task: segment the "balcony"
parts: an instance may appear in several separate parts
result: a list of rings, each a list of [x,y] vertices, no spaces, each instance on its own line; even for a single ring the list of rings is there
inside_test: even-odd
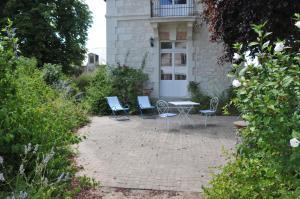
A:
[[[196,16],[195,4],[194,0],[151,0],[151,16],[152,18],[165,17],[169,18],[172,17],[192,17]]]

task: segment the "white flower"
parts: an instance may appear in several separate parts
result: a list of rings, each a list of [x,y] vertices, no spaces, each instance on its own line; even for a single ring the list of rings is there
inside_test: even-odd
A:
[[[292,138],[290,141],[290,143],[291,147],[295,148],[299,146],[300,142],[297,138]]]
[[[42,162],[43,164],[47,164],[53,157],[55,153],[54,152],[53,148],[52,148],[49,154],[46,155]]]
[[[40,145],[36,144],[33,151],[33,154],[36,154],[38,150],[39,146]]]
[[[32,144],[30,143],[27,145],[25,145],[25,149],[24,152],[25,150],[25,155],[29,154],[27,153],[30,152],[32,148]]]
[[[295,24],[296,27],[299,28],[300,28],[300,21],[297,21]]]
[[[0,182],[4,182],[5,181],[4,174],[2,173],[0,173]]]
[[[249,65],[252,65],[257,68],[257,67],[261,66],[259,60],[257,56],[253,57],[255,58],[251,57],[248,53],[248,56],[246,53],[245,60],[246,58],[245,67],[251,66]]]
[[[235,79],[235,81],[234,79],[232,83],[233,87],[237,88],[241,86],[242,85],[240,81]]]
[[[241,59],[241,55],[237,54],[239,53],[234,53],[233,59],[237,61]]]
[[[284,50],[284,43],[283,42],[280,42],[276,43],[274,50],[276,52],[280,52]]]
[[[22,199],[26,199],[28,197],[28,193],[24,191],[20,191],[19,198]]]
[[[3,164],[4,160],[2,156],[0,156],[0,164]]]
[[[25,171],[24,166],[22,163],[19,169],[19,173],[22,175],[24,175]]]

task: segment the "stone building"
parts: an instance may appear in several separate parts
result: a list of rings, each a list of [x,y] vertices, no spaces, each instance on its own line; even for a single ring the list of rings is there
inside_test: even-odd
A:
[[[189,98],[189,93],[187,87],[190,81],[198,82],[204,92],[209,95],[220,95],[230,84],[227,74],[231,67],[230,63],[219,65],[217,60],[223,53],[223,45],[210,42],[210,38],[208,29],[205,23],[201,24],[200,14],[202,7],[198,0],[106,0],[107,10],[106,16],[107,22],[107,64],[112,66],[121,65],[125,65],[136,68],[144,66],[144,72],[149,75],[148,87],[153,90],[152,96],[158,98]]]
[[[89,53],[88,56],[88,61],[85,68],[87,72],[88,71],[92,71],[95,70],[96,67],[99,66],[99,55],[93,53]]]

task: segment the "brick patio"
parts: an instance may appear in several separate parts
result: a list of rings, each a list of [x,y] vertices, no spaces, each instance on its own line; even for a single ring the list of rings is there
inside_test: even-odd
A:
[[[211,173],[215,171],[212,167],[224,164],[226,161],[222,154],[223,148],[228,149],[234,149],[235,141],[235,132],[232,122],[238,119],[235,117],[217,117],[208,121],[208,125],[205,129],[203,118],[197,115],[193,115],[193,119],[196,125],[194,128],[188,127],[181,127],[175,124],[171,124],[176,130],[167,131],[163,120],[159,119],[142,119],[137,116],[132,116],[129,121],[116,121],[108,117],[95,117],[91,118],[91,124],[78,131],[88,138],[78,145],[78,156],[77,160],[78,164],[83,166],[84,170],[79,173],[81,175],[85,174],[100,181],[102,186],[113,187],[119,187],[141,189],[166,190],[192,192],[201,192],[201,186],[206,185],[211,178]]]

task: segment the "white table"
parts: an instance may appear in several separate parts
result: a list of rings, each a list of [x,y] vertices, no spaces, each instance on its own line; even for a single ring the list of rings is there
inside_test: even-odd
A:
[[[178,111],[179,112],[178,117],[180,120],[181,123],[181,120],[186,120],[184,121],[191,123],[189,124],[193,125],[193,123],[189,115],[193,107],[196,106],[200,105],[200,103],[198,103],[190,101],[172,101],[168,104],[174,105]]]

